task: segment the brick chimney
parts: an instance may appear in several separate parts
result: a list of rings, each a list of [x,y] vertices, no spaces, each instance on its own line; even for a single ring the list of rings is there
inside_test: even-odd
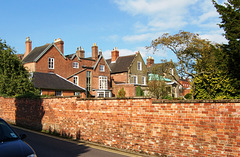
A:
[[[81,46],[77,48],[76,55],[81,58],[85,58],[85,52],[83,48],[81,48]]]
[[[95,42],[92,47],[92,59],[97,60],[98,58],[98,47]]]
[[[116,61],[119,56],[119,51],[117,47],[113,47],[115,48],[111,51],[111,63],[117,62]]]
[[[153,57],[149,56],[147,59],[147,67],[151,67],[152,64],[154,64],[154,60]]]
[[[55,39],[54,42],[55,44],[62,53],[64,54],[64,46],[63,48],[64,43],[61,38],[57,38],[59,39]]]
[[[32,42],[29,37],[27,37],[25,43],[25,53],[23,58],[24,58],[31,52],[32,48]]]

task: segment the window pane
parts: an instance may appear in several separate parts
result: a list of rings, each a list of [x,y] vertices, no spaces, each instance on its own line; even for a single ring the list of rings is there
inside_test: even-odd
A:
[[[87,91],[90,91],[91,89],[91,72],[89,71],[87,71],[87,79],[86,77],[87,85]]]
[[[73,79],[73,83],[77,85],[78,85],[78,76],[74,76]]]
[[[77,62],[73,62],[73,68],[79,68],[79,63]]]
[[[55,91],[55,96],[62,96],[62,91]]]
[[[104,90],[108,89],[107,82],[107,77],[105,76],[99,76],[99,89],[104,89]]]
[[[49,58],[48,63],[49,70],[50,69],[54,69],[54,58]]]
[[[142,70],[142,62],[139,62],[138,60],[137,65],[137,70]]]
[[[100,72],[104,72],[105,70],[105,66],[104,65],[100,65],[99,68]]]

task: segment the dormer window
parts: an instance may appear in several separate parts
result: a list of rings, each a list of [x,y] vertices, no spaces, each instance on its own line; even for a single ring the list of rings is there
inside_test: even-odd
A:
[[[141,71],[142,69],[142,62],[138,61],[137,64],[137,70]]]
[[[79,63],[77,62],[73,62],[73,68],[79,68]]]
[[[48,68],[50,69],[54,69],[54,58],[49,58],[48,61]]]
[[[101,72],[105,72],[105,66],[104,65],[100,65],[99,68],[100,73]]]

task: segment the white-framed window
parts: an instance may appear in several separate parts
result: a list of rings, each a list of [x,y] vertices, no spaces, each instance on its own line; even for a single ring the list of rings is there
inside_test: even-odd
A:
[[[107,76],[99,76],[99,89],[106,90],[108,89],[107,78]]]
[[[87,86],[86,84],[87,88],[87,91],[91,91],[91,71],[87,71],[86,82]]]
[[[55,91],[55,96],[62,96],[62,93],[64,92],[60,91]]]
[[[73,62],[73,68],[79,68],[79,63],[77,62]]]
[[[146,85],[146,77],[144,76],[142,76],[142,84],[145,85]]]
[[[50,69],[54,69],[54,58],[49,58],[48,61],[48,68]]]
[[[74,92],[74,95],[77,96],[81,96],[81,93],[79,92]]]
[[[107,98],[105,97],[111,97],[112,95],[110,91],[98,91],[97,93],[97,97],[100,98],[105,98],[103,97]]]
[[[73,76],[73,83],[77,85],[78,85],[78,76]]]
[[[142,69],[142,62],[138,61],[137,64],[137,70],[141,71]]]
[[[133,75],[132,78],[132,83],[134,84],[138,84],[138,79],[136,75]]]
[[[100,65],[99,68],[100,73],[101,72],[105,72],[105,66],[104,65]]]

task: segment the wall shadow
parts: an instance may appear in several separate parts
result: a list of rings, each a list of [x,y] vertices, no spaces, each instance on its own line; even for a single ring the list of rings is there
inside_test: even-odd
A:
[[[33,130],[40,131],[42,130],[42,119],[45,113],[42,103],[43,103],[43,100],[40,98],[16,98],[15,101],[16,110],[15,114],[16,118],[16,125],[31,129]]]

